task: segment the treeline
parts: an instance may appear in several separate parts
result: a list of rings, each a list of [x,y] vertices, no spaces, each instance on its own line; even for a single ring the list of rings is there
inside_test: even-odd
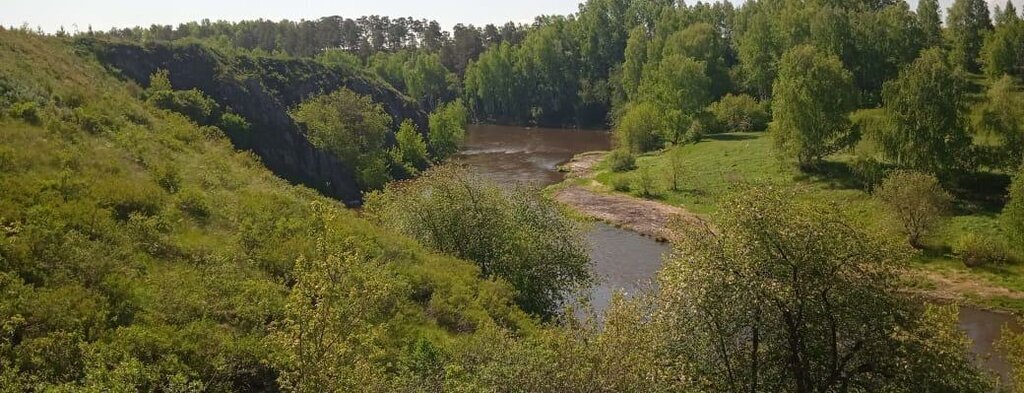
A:
[[[488,47],[504,42],[516,43],[522,40],[529,27],[510,22],[500,26],[489,24],[482,27],[458,24],[450,31],[445,31],[437,21],[407,17],[391,18],[385,16],[371,15],[355,19],[338,16],[325,17],[315,20],[289,21],[254,20],[235,22],[205,20],[177,25],[153,25],[149,27],[114,28],[106,32],[89,32],[85,33],[138,41],[167,41],[195,39],[226,47],[233,47],[270,54],[277,53],[303,57],[317,55],[329,50],[342,50],[365,59],[376,53],[421,50],[439,54],[447,67],[452,70],[462,70],[467,62]]]

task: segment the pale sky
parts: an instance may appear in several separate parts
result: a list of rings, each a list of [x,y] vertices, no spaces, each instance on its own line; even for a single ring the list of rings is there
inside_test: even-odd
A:
[[[233,21],[261,18],[275,20],[285,19],[298,20],[334,15],[353,18],[373,14],[395,17],[409,16],[437,20],[447,30],[457,23],[471,23],[479,26],[489,23],[500,24],[510,21],[529,23],[538,14],[567,14],[577,11],[580,0],[308,0],[175,0],[153,1],[127,0],[0,0],[0,25],[16,27],[26,23],[32,28],[41,27],[50,33],[62,26],[71,33],[75,24],[83,31],[91,24],[95,30],[107,30],[112,27],[148,26],[152,24],[176,24],[204,19]],[[1005,0],[988,0],[992,4],[1005,4]],[[939,0],[946,7],[954,0]],[[1024,0],[1013,0],[1019,9]],[[729,0],[739,5],[746,0]],[[909,0],[913,8],[918,0]]]

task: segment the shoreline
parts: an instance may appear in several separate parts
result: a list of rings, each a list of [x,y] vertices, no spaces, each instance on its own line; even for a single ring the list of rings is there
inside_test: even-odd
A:
[[[553,187],[552,197],[558,202],[587,217],[652,238],[659,242],[669,242],[674,236],[672,227],[679,225],[691,225],[706,222],[705,218],[690,212],[684,208],[599,189],[603,187],[593,179],[593,167],[602,160],[608,152],[599,151],[578,154],[569,161],[559,166],[560,171],[566,172],[565,180]],[[583,181],[589,184],[575,184]]]
[[[595,180],[595,167],[610,152],[604,151],[595,151],[578,154],[568,161],[558,166],[559,170],[566,173],[564,181],[549,187],[552,199],[582,216],[648,237],[660,242],[670,242],[675,236],[671,228],[678,225],[692,225],[707,222],[706,217],[690,212],[684,208],[616,192]],[[908,291],[938,302],[952,302],[982,310],[1020,317],[1023,310],[996,305],[990,302],[1008,299],[1015,300],[1024,300],[1024,293],[1002,287],[986,285],[968,277],[940,273],[911,266],[907,272],[913,279],[926,281],[932,288],[913,286]]]

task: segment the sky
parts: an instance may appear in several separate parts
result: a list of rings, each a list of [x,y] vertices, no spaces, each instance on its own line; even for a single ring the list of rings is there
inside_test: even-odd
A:
[[[491,23],[502,24],[508,21],[528,23],[536,16],[547,14],[567,14],[577,11],[580,0],[288,0],[187,0],[153,1],[127,0],[0,0],[0,26],[21,26],[26,23],[33,29],[39,27],[48,32],[54,32],[62,26],[72,33],[76,24],[82,32],[90,25],[96,30],[107,30],[114,27],[148,26],[152,24],[176,24],[204,19],[237,21],[247,19],[316,19],[324,16],[337,15],[352,17],[375,14],[396,17],[408,16],[436,20],[447,30],[459,22],[480,25]],[[953,0],[939,0],[945,9]],[[988,0],[992,4],[1005,4],[1005,0]],[[1024,0],[1013,0],[1019,9]],[[745,0],[729,0],[739,5]],[[913,7],[918,0],[909,0]]]

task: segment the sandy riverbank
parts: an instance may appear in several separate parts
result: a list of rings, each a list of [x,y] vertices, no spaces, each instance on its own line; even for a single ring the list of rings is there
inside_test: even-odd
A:
[[[594,174],[593,167],[603,159],[607,152],[590,152],[578,155],[561,167],[567,174],[567,178],[570,182],[556,191],[553,195],[556,200],[571,207],[584,215],[663,241],[670,240],[673,236],[671,229],[678,225],[694,224],[703,221],[701,217],[682,208],[618,193],[610,193],[599,189],[600,185],[594,180],[582,185],[572,179],[591,179]]]

